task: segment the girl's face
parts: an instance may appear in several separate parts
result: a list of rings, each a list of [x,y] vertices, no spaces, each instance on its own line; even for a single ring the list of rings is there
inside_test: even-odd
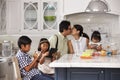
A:
[[[47,51],[48,49],[48,45],[49,47],[48,43],[42,43],[40,47],[41,47],[41,51]]]
[[[92,38],[92,42],[96,43],[99,42],[101,42],[97,39]]]
[[[72,29],[72,35],[80,34],[78,33],[81,31],[76,31],[78,30],[74,27]]]

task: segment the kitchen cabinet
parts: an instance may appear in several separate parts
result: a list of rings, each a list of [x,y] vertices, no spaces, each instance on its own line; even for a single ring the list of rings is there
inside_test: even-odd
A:
[[[10,34],[19,34],[20,29],[21,25],[21,12],[20,8],[21,6],[20,5],[21,1],[19,0],[8,0],[7,7],[8,5],[7,9],[8,9],[7,15],[8,15],[7,19],[8,17],[7,24],[7,33]]]
[[[1,0],[0,3],[0,34],[15,34],[19,32],[20,25],[20,21],[18,20],[20,20],[19,16],[20,18],[20,13],[19,2],[20,4],[19,0]]]
[[[60,21],[60,13],[59,15],[60,11],[59,9],[60,5],[59,0],[51,0],[53,1],[49,0],[23,0],[22,3],[22,24],[21,33],[29,33],[27,34],[34,33],[45,33],[45,35],[47,31],[48,35],[49,33],[50,35],[52,30],[52,33],[57,31],[58,29],[58,24]]]
[[[56,74],[55,72],[56,76],[56,80],[120,80],[120,68],[77,68],[79,67],[71,68],[66,68],[62,67],[64,68],[55,68]]]
[[[120,80],[120,69],[106,69],[105,77],[106,79],[104,80]]]
[[[49,35],[58,32],[58,27],[59,23],[63,18],[63,13],[62,15],[63,7],[63,1],[61,0],[1,0],[0,3],[0,15],[3,15],[1,16],[0,17],[0,34],[18,34],[41,34],[39,35],[44,34]]]
[[[92,0],[64,0],[64,15],[66,15],[76,13],[84,12],[86,8],[88,5],[88,3]]]
[[[1,0],[0,3],[0,34],[2,34],[6,33],[6,0]]]
[[[104,80],[104,69],[91,69],[85,68],[87,69],[83,68],[84,69],[80,68],[80,69],[75,68],[69,68],[67,71],[67,80]]]

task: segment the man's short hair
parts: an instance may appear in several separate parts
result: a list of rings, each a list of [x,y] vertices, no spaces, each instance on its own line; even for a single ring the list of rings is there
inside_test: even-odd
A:
[[[23,45],[25,46],[29,44],[31,45],[32,40],[27,36],[21,36],[18,40],[18,46],[20,49],[22,44]]]
[[[68,27],[71,25],[69,21],[65,20],[63,20],[59,25],[59,32],[63,32],[64,30],[68,30]]]

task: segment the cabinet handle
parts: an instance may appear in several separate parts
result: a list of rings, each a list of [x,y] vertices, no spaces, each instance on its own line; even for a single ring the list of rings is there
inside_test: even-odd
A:
[[[105,71],[101,71],[101,74],[105,73],[103,72]]]

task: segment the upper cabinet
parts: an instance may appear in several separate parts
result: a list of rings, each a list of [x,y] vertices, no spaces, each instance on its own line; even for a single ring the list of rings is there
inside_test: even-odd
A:
[[[39,29],[38,27],[39,23],[38,25],[39,19],[39,17],[38,16],[42,14],[39,14],[38,6],[39,4],[38,0],[31,1],[27,0],[24,0],[23,4],[22,5],[22,15],[23,13],[22,18],[23,18],[22,21],[22,30],[38,30]]]
[[[58,8],[60,4],[59,1],[60,0],[23,0],[22,3],[22,24],[21,33],[45,33],[47,32],[48,34],[51,33],[51,29],[53,33],[55,30],[55,33],[58,29],[58,23],[60,20],[60,15],[59,11],[60,12],[59,8]]]
[[[67,15],[77,13],[84,12],[88,5],[91,0],[0,0],[0,34],[5,34],[3,33],[12,34],[21,34],[25,33],[29,34],[38,33],[49,34],[53,34],[57,32],[59,27],[58,26],[60,22],[60,21],[64,19],[64,15]],[[106,0],[111,10],[109,13],[120,15],[120,8],[119,6],[120,0]]]
[[[6,0],[0,0],[0,34],[5,34],[6,32]]]
[[[64,15],[76,13],[80,12],[84,12],[86,8],[88,5],[88,3],[92,0],[64,0]]]

